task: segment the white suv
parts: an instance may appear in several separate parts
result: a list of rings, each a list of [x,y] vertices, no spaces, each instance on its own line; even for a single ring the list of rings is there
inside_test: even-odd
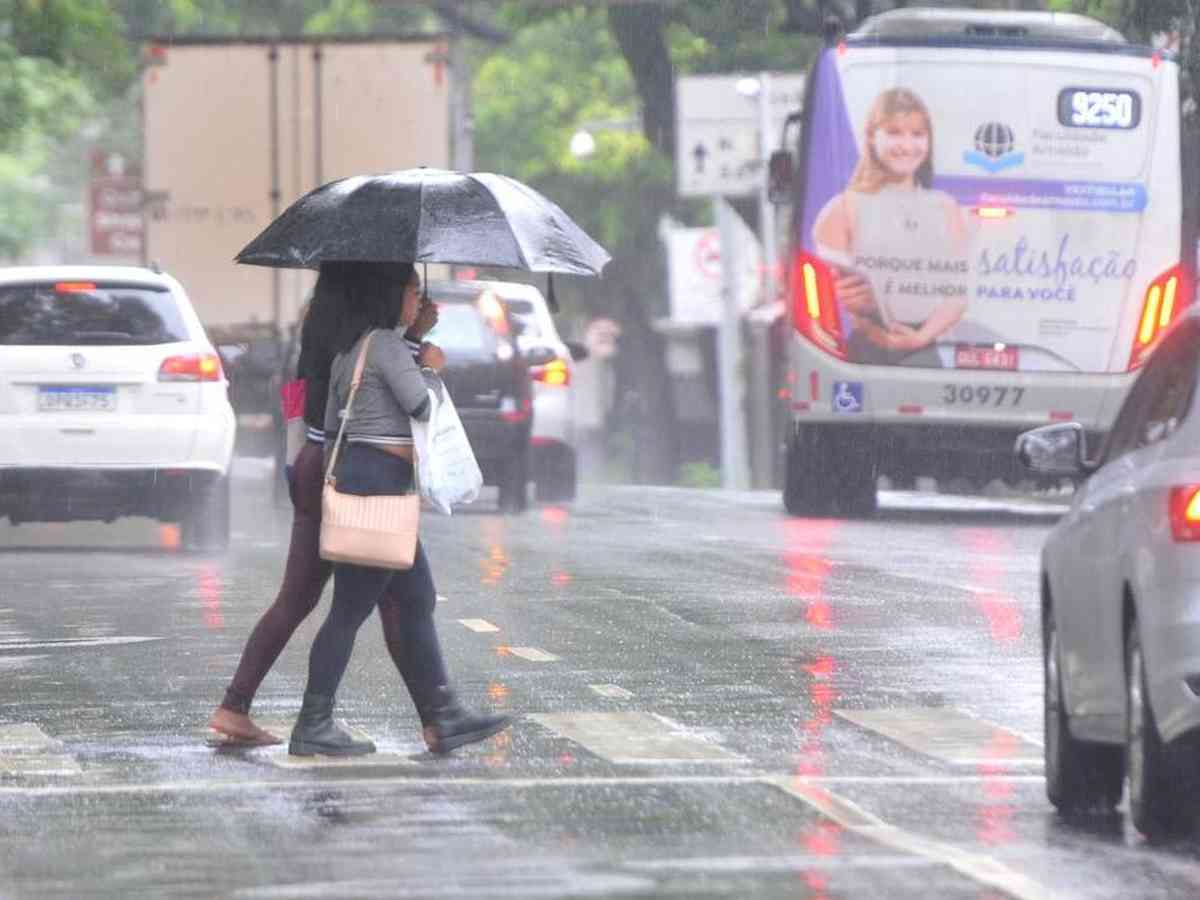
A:
[[[191,549],[223,549],[229,537],[229,474],[236,428],[222,365],[181,285],[168,275],[142,268],[107,266],[55,266],[0,269],[0,514],[12,523],[93,520],[110,522],[121,516],[139,515],[182,524],[182,544]]]

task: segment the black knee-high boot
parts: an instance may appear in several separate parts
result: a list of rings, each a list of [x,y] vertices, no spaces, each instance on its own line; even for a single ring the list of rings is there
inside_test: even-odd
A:
[[[476,714],[463,707],[449,687],[444,685],[437,689],[437,696],[428,713],[421,717],[426,720],[424,731],[426,743],[430,751],[436,754],[446,754],[457,748],[470,743],[481,741],[504,730],[512,724],[512,717],[501,714]]]
[[[334,697],[305,692],[301,709],[290,739],[289,754],[300,756],[322,755],[337,756],[351,756],[370,754],[377,749],[372,741],[359,741],[339,726],[333,719]]]

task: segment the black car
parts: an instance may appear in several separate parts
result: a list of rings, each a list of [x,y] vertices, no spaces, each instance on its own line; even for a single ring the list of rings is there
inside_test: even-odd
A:
[[[527,486],[530,468],[530,438],[533,418],[532,385],[528,363],[517,346],[517,326],[504,304],[491,292],[452,282],[430,283],[430,298],[439,305],[439,323],[427,339],[443,349],[447,360],[442,376],[457,409],[487,485],[498,485],[500,507],[503,512],[521,512],[527,507]]]

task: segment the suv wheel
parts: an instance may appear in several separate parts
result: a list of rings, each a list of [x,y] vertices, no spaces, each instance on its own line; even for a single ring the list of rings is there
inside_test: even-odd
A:
[[[189,499],[189,507],[181,524],[181,537],[184,549],[198,551],[224,551],[229,545],[231,515],[230,478],[226,475],[209,484],[195,490]]]
[[[1067,712],[1062,689],[1061,650],[1052,609],[1046,609],[1043,639],[1044,705],[1044,750],[1047,799],[1063,814],[1075,814],[1091,811],[1109,813],[1119,803],[1123,787],[1124,767],[1121,747],[1082,742],[1070,734]]]
[[[499,507],[501,512],[507,514],[518,514],[525,511],[528,505],[527,487],[529,467],[529,452],[527,448],[506,463],[499,482]]]
[[[841,433],[826,427],[803,426],[789,442],[786,460],[783,500],[786,511],[795,516],[827,516],[831,515],[868,516],[875,512],[877,503],[875,461],[869,433]]]
[[[536,494],[538,501],[548,503],[574,501],[577,491],[577,460],[575,450],[565,446],[548,448],[537,469]]]

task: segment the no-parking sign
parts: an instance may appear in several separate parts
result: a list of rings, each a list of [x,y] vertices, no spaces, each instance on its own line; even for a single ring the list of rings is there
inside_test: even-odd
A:
[[[667,236],[669,264],[671,321],[678,324],[699,325],[716,325],[722,316],[722,268],[718,228],[684,228],[670,231]],[[758,301],[762,276],[762,261],[759,243],[751,230],[738,217],[735,228],[738,239],[737,260],[739,271],[739,306],[744,311],[749,309]]]

